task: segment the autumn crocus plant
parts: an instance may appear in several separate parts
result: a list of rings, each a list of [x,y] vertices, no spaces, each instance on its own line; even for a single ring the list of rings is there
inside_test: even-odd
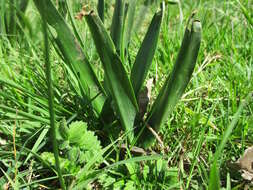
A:
[[[140,114],[140,110],[138,100],[144,86],[146,78],[154,56],[159,37],[160,29],[163,18],[165,7],[165,2],[161,3],[160,10],[156,12],[149,26],[145,36],[137,53],[129,74],[126,68],[129,68],[129,45],[133,28],[136,3],[136,0],[123,1],[125,0],[116,0],[112,24],[109,32],[102,21],[104,18],[104,6],[103,1],[99,1],[99,12],[100,18],[95,11],[82,11],[81,19],[77,22],[82,22],[85,20],[90,30],[96,49],[101,61],[104,72],[104,82],[100,81],[96,75],[93,68],[93,62],[88,59],[87,54],[83,51],[82,46],[83,42],[78,34],[78,29],[75,23],[77,21],[72,18],[72,30],[50,0],[45,0],[46,4],[39,0],[33,0],[40,13],[44,10],[46,11],[45,18],[46,21],[54,31],[52,38],[57,46],[66,64],[74,74],[79,84],[84,98],[90,100],[93,111],[104,127],[112,126],[111,124],[116,122],[118,127],[122,127],[128,137],[130,143],[135,142],[144,147],[149,147],[154,141],[154,136],[146,126],[150,126],[154,131],[159,132],[160,128],[164,123],[184,92],[191,78],[196,62],[201,40],[201,25],[200,21],[190,18],[186,28],[183,40],[171,74],[167,78],[162,87],[150,110],[145,110],[146,114]]]

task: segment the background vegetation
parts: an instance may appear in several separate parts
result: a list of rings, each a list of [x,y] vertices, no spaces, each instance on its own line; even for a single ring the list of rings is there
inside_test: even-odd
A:
[[[239,170],[233,164],[243,153],[245,149],[253,145],[253,105],[252,101],[253,79],[252,12],[253,5],[251,0],[240,1],[236,0],[226,1],[212,0],[166,1],[166,5],[157,47],[147,79],[153,79],[153,83],[150,102],[154,102],[173,66],[180,48],[188,18],[197,10],[197,17],[202,23],[202,40],[195,70],[185,93],[161,129],[159,135],[161,142],[156,142],[151,148],[143,149],[136,147],[132,148],[127,146],[127,134],[110,125],[101,129],[101,124],[91,106],[92,102],[84,98],[76,76],[66,64],[66,59],[54,40],[55,31],[48,25],[49,54],[45,53],[46,37],[41,16],[33,1],[1,0],[0,5],[0,123],[0,189],[53,189],[60,188],[55,161],[50,128],[50,114],[48,104],[48,78],[46,74],[45,55],[49,56],[52,69],[52,82],[54,89],[54,102],[56,126],[56,137],[59,148],[59,166],[68,189],[206,189],[237,189],[250,188],[250,182],[243,180]],[[81,49],[92,65],[99,80],[103,81],[104,71],[89,29],[85,19],[73,19],[82,10],[83,5],[89,5],[90,9],[97,10],[97,1],[68,1],[70,10],[66,11],[60,1],[52,1],[66,20],[74,34],[78,33],[82,42]],[[137,7],[130,44],[128,48],[129,62],[133,63],[152,18],[159,7],[160,1],[137,1]],[[109,32],[113,14],[114,2],[105,1],[104,25]],[[130,73],[131,64],[126,66],[127,73]],[[76,32],[70,22],[74,20],[76,27]]]

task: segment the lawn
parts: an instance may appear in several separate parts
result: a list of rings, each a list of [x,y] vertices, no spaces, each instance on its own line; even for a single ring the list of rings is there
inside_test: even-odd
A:
[[[0,189],[77,189],[158,189],[226,189],[253,189],[253,152],[253,109],[253,2],[249,0],[173,0],[117,0],[113,1],[93,0],[81,0],[77,1],[65,0],[1,0],[0,5]]]

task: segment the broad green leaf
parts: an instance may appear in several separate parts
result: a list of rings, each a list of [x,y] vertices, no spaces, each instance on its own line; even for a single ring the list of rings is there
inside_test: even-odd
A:
[[[107,98],[105,102],[102,110],[100,115],[100,119],[105,125],[110,124],[114,121],[115,121],[115,117],[114,112],[112,108],[112,98]],[[109,90],[107,90],[108,92],[109,94]]]
[[[69,128],[67,127],[67,123],[65,118],[64,118],[60,121],[59,126],[59,133],[61,137],[65,140],[67,140],[69,137]]]
[[[196,62],[201,41],[201,24],[198,20],[194,20],[191,24],[190,30],[187,26],[182,44],[175,64],[172,72],[170,76],[166,80],[159,94],[154,103],[148,116],[147,122],[154,130],[158,132],[161,126],[165,121],[168,116],[172,111],[178,101],[184,92],[191,78]],[[150,146],[154,140],[153,134],[145,127],[141,138],[139,139],[141,144],[145,147]]]
[[[60,166],[61,170],[65,173],[69,173],[72,168],[74,168],[73,163],[72,161],[71,163],[71,160],[65,158],[59,157],[60,162]],[[44,152],[40,155],[43,160],[48,163],[52,166],[56,165],[55,164],[55,158],[53,153],[49,152]]]
[[[103,95],[103,90],[93,70],[91,65],[88,60],[83,53],[81,48],[72,32],[66,23],[63,18],[56,9],[50,0],[43,0],[45,1],[44,5],[41,0],[33,0],[41,15],[44,10],[46,12],[45,17],[48,24],[55,30],[56,34],[55,39],[54,39],[64,58],[68,65],[74,70],[75,74],[79,77],[81,86],[86,94],[87,98],[90,100],[100,94],[97,98],[92,101],[92,104],[95,110],[98,114],[101,112],[105,99]]]
[[[84,136],[86,129],[87,131],[87,127],[86,123],[79,121],[81,122],[75,122],[71,123],[71,124],[68,131],[68,138],[70,143],[73,144],[82,145],[82,142],[83,144],[85,140],[85,136]]]
[[[123,42],[123,46],[125,47],[123,47],[125,52],[122,53],[128,53],[128,48],[130,41],[133,27],[134,23],[135,14],[136,6],[136,0],[129,0],[128,4],[127,5],[127,15],[125,15],[126,19],[125,17],[125,23],[124,30],[123,35],[124,33],[123,40],[124,38]],[[124,56],[125,58],[125,55]]]
[[[136,97],[137,97],[142,86],[144,82],[151,64],[154,56],[158,40],[163,14],[163,8],[162,10],[155,14],[150,25],[146,35],[139,50],[134,63],[131,73],[131,80],[135,93]]]
[[[122,125],[125,129],[128,134],[129,140],[133,140],[133,128],[135,116],[138,109],[137,101],[136,100],[133,89],[128,77],[125,69],[119,57],[116,52],[114,45],[102,22],[99,18],[94,12],[91,12],[85,16],[87,22],[93,37],[96,47],[104,68],[105,73],[105,77],[107,82],[110,95],[115,104],[116,111],[118,115]]]
[[[104,0],[98,0],[98,3],[97,8],[98,14],[102,22],[104,22],[104,13],[105,5]]]
[[[115,45],[115,47],[118,53],[120,52],[122,44],[122,39],[124,23],[125,4],[125,1],[123,0],[115,0],[115,4],[113,18],[111,28],[111,37]]]

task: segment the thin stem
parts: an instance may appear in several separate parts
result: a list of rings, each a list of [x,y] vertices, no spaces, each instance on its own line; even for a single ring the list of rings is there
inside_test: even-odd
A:
[[[16,131],[17,121],[15,118],[15,121],[13,129],[13,151],[14,155],[15,167],[15,171],[14,182],[16,185],[17,181],[18,167],[17,162],[17,158],[16,143]],[[17,109],[16,111],[16,117],[17,115]]]
[[[44,43],[45,48],[44,51],[45,60],[46,72],[47,81],[48,89],[48,98],[50,117],[50,122],[51,138],[53,145],[53,149],[55,160],[55,166],[58,174],[61,187],[64,190],[66,189],[65,183],[61,172],[60,166],[59,155],[58,144],[56,138],[55,116],[54,107],[54,97],[52,80],[51,75],[51,64],[49,58],[49,43],[48,39],[47,26],[46,21],[44,15],[44,10],[42,14],[43,23],[43,27]]]

